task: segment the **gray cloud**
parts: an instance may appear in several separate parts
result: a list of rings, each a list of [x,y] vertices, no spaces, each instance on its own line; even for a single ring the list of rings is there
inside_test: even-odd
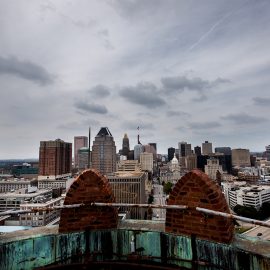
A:
[[[136,132],[138,127],[142,130],[151,130],[155,129],[155,128],[152,122],[148,122],[138,119],[136,120],[124,121],[122,124],[122,125],[125,129],[136,130]]]
[[[212,81],[205,80],[199,77],[189,78],[185,76],[176,76],[172,77],[163,77],[161,80],[162,86],[163,84],[164,89],[168,94],[177,92],[180,93],[184,91],[184,90],[188,90],[201,92],[207,88],[211,88],[220,84],[229,82],[229,80],[221,78],[217,78],[216,80]]]
[[[95,103],[89,103],[82,101],[78,101],[74,104],[76,108],[85,112],[87,112],[99,114],[107,114],[108,112],[107,108],[103,105],[93,104]]]
[[[86,129],[90,126],[100,126],[100,122],[95,120],[89,119],[88,119],[81,122],[73,121],[65,123],[63,123],[57,126],[58,129],[69,130],[75,130],[73,131],[80,130],[88,130]]]
[[[168,110],[166,114],[168,115],[166,116],[173,116],[186,117],[190,116],[190,114],[182,111]]]
[[[193,122],[189,124],[189,127],[192,129],[196,129],[194,130],[198,129],[202,130],[207,129],[211,129],[220,127],[222,125],[219,123],[214,121],[210,121],[208,122]]]
[[[264,106],[269,106],[270,102],[270,98],[254,97],[253,100],[255,105]]]
[[[15,57],[11,57],[5,58],[0,56],[0,75],[3,74],[7,74],[22,78],[28,80],[32,81],[41,85],[45,85],[52,84],[54,81],[55,77],[51,74],[45,69],[43,67],[29,61],[22,61],[18,59]]]
[[[263,122],[266,120],[264,117],[260,117],[251,115],[244,113],[237,113],[233,114],[229,114],[226,116],[221,117],[221,119],[226,120],[228,120],[240,125],[243,124],[255,124]]]
[[[136,104],[149,108],[157,108],[157,107],[165,105],[166,103],[162,98],[158,96],[158,91],[155,85],[151,83],[147,82],[142,82],[134,86],[129,86],[122,88],[120,92],[120,96],[121,96],[130,102]]]
[[[110,95],[110,90],[107,86],[100,84],[99,84],[95,86],[89,90],[89,92],[93,97],[98,98],[104,98]]]

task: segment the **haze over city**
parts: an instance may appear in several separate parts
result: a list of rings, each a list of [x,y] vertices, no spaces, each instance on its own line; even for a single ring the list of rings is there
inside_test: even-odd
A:
[[[119,151],[124,133],[129,135],[131,148],[136,144],[137,127],[140,126],[141,143],[157,142],[158,153],[167,153],[167,148],[171,146],[176,147],[179,141],[186,141],[195,146],[206,140],[212,141],[213,146],[224,146],[248,148],[252,151],[264,151],[269,142],[269,131],[270,93],[269,89],[270,37],[270,1],[153,1],[30,1],[4,1],[0,1],[0,29],[1,33],[0,52],[0,116],[1,137],[0,144],[0,159],[15,158],[38,158],[40,140],[53,140],[60,138],[73,143],[73,137],[79,135],[88,135],[88,126],[92,127],[92,140],[103,125],[109,127]]]

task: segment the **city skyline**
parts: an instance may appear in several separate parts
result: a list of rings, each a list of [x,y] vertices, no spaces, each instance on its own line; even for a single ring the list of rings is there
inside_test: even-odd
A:
[[[192,148],[207,140],[215,147],[247,148],[251,151],[265,151],[265,146],[270,144],[268,134],[270,105],[270,79],[268,75],[270,59],[270,1],[264,1],[158,1],[107,1],[81,1],[79,6],[76,1],[1,1],[0,6],[0,27],[1,31],[0,58],[0,115],[0,159],[23,158],[38,158],[39,141],[62,139],[67,142],[73,142],[74,136],[88,136],[89,125],[94,135],[104,126],[109,128],[114,137],[118,152],[121,148],[123,135],[128,133],[131,149],[137,143],[137,127],[140,126],[140,137],[142,144],[156,141],[158,153],[166,154],[169,147],[177,147],[178,142],[185,141],[192,144]]]

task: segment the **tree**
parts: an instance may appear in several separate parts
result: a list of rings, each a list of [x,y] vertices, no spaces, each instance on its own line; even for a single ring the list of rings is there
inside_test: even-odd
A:
[[[163,185],[163,189],[164,193],[169,194],[172,190],[172,186],[174,185],[170,182],[168,182]]]
[[[254,219],[258,219],[259,217],[258,211],[254,207],[250,206],[246,206],[236,205],[233,210],[237,213],[237,215],[245,217]]]

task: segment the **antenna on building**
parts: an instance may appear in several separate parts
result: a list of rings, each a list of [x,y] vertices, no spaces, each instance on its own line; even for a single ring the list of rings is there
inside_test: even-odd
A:
[[[90,151],[91,147],[90,149],[91,139],[91,127],[89,127],[89,131],[88,144],[89,148],[88,155],[88,169],[90,169]]]

